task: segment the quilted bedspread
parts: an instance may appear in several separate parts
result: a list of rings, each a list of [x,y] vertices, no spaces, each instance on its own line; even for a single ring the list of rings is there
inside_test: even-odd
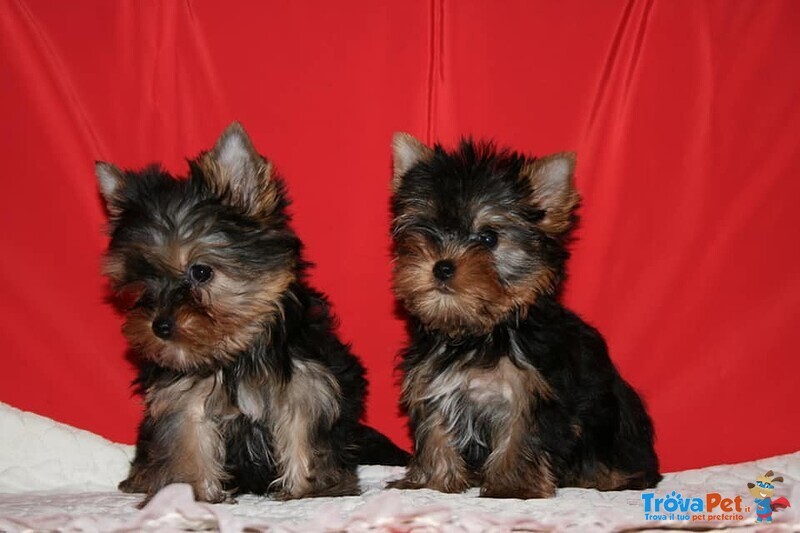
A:
[[[134,448],[107,441],[96,435],[0,404],[0,531],[172,531],[195,530],[295,532],[336,531],[467,531],[572,531],[579,532],[672,529],[734,529],[738,531],[800,531],[800,452],[734,465],[723,465],[668,474],[655,490],[609,492],[581,489],[561,489],[555,498],[544,500],[506,500],[479,498],[476,489],[455,496],[427,490],[405,491],[382,489],[386,481],[400,476],[403,468],[364,466],[359,470],[364,494],[358,497],[318,498],[286,502],[248,495],[238,497],[238,503],[213,505],[195,502],[187,485],[176,484],[165,488],[142,510],[135,508],[141,497],[118,492],[115,485],[125,476]],[[777,485],[774,498],[784,497],[790,506],[774,513],[772,524],[757,524],[752,500],[746,485],[768,469],[784,477],[785,482]]]

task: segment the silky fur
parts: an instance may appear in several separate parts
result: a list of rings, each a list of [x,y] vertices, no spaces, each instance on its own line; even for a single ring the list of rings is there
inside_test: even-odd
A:
[[[129,477],[119,485],[123,491],[152,494],[171,482],[191,483],[198,500],[220,502],[239,492],[272,493],[283,499],[358,493],[356,466],[359,461],[404,465],[407,455],[379,433],[361,424],[367,385],[361,363],[337,337],[326,298],[308,285],[300,240],[290,228],[284,186],[269,162],[256,152],[243,128],[235,122],[222,134],[214,148],[189,162],[190,172],[187,178],[175,178],[156,166],[137,172],[119,170],[110,163],[98,163],[96,169],[101,193],[108,204],[110,241],[104,268],[125,315],[124,331],[140,368],[136,383],[146,408]],[[154,321],[161,319],[173,324],[171,334],[163,339],[154,333]],[[197,267],[211,269],[207,280],[195,273]]]
[[[392,206],[395,265],[393,288],[408,317],[409,345],[402,353],[402,405],[408,415],[416,448],[405,477],[389,485],[398,488],[430,488],[445,492],[458,492],[480,485],[482,497],[536,498],[553,496],[559,486],[589,487],[604,490],[637,489],[654,486],[660,479],[652,423],[638,394],[617,374],[601,334],[559,303],[558,295],[568,256],[567,244],[579,198],[573,184],[574,154],[563,153],[536,159],[467,140],[450,152],[437,145],[432,150],[406,133],[394,137],[394,166]],[[455,270],[449,279],[436,278],[434,264],[448,260]]]

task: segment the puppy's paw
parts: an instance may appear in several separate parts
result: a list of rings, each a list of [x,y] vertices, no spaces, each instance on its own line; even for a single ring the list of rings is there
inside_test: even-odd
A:
[[[118,489],[123,492],[128,493],[144,493],[153,494],[159,490],[164,484],[164,480],[157,476],[149,474],[147,470],[140,469],[130,474],[129,477],[118,484]]]
[[[333,496],[353,496],[361,494],[358,477],[355,472],[341,471],[335,475],[328,479],[323,479],[317,482],[313,483],[310,492],[312,497]]]
[[[494,482],[488,482],[481,487],[480,494],[481,497],[490,498],[507,499],[511,498],[518,499],[530,499],[549,498],[555,496],[556,492],[556,487],[551,485],[531,486],[516,486],[510,483]]]
[[[278,500],[283,501],[306,498],[323,497],[359,496],[361,493],[357,478],[354,474],[351,480],[349,477],[341,479],[336,482],[323,484],[313,484],[302,489],[295,488],[292,490],[282,488],[272,493],[274,498]]]
[[[236,501],[229,492],[225,491],[219,483],[204,480],[199,482],[192,483],[193,492],[197,501],[212,503],[236,503]]]
[[[390,482],[386,485],[386,488],[393,488],[407,490],[430,489],[445,493],[461,493],[469,489],[471,485],[467,479],[456,476],[448,476],[442,479],[428,479],[423,481],[416,477],[408,475],[401,479]]]
[[[412,463],[407,469],[404,477],[387,483],[386,488],[390,488],[406,490],[413,490],[426,488],[428,477],[423,469]]]
[[[307,491],[292,491],[282,488],[271,493],[272,497],[276,500],[281,501],[287,501],[305,498],[310,496],[310,493]]]
[[[271,494],[272,498],[278,501],[288,501],[297,498],[289,492],[282,490],[276,491]]]
[[[425,488],[424,484],[416,480],[405,477],[400,479],[388,482],[386,485],[386,488],[391,489],[412,490]]]
[[[425,487],[434,490],[445,493],[454,493],[452,494],[462,493],[470,488],[470,482],[465,478],[454,476],[448,476],[443,479],[433,479],[429,480]]]
[[[143,492],[139,486],[138,486],[133,478],[128,478],[118,483],[118,489],[123,492],[128,493],[132,493]]]

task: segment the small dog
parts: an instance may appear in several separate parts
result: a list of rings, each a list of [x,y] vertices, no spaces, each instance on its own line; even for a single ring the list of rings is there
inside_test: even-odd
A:
[[[230,501],[234,492],[275,493],[281,499],[358,494],[357,463],[405,464],[408,455],[375,430],[361,425],[367,384],[361,363],[336,336],[326,297],[308,286],[301,242],[290,227],[283,181],[274,173],[272,164],[256,152],[243,128],[236,122],[226,129],[212,150],[189,162],[189,177],[178,180],[154,165],[140,172],[122,171],[110,163],[97,162],[96,173],[109,216],[110,241],[104,270],[125,308],[124,333],[141,366],[136,384],[147,404],[129,477],[119,485],[124,492],[145,492],[149,497],[170,482],[190,483],[198,500],[213,502]]]
[[[454,494],[476,485],[484,497],[540,498],[553,496],[560,485],[612,490],[652,488],[661,478],[654,448],[652,423],[639,396],[616,372],[601,334],[559,303],[557,297],[568,257],[566,245],[579,197],[573,185],[574,154],[562,153],[536,159],[466,140],[454,151],[428,147],[408,134],[399,133],[393,138],[394,160],[392,230],[395,260],[394,287],[398,300],[407,311],[410,340],[399,367],[403,374],[402,404],[409,417],[416,448],[405,477],[389,485],[395,488],[429,488]]]

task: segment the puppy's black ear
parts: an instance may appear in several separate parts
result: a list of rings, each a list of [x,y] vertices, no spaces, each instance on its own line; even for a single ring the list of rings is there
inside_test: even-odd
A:
[[[523,176],[529,180],[531,188],[531,201],[540,209],[544,210],[544,216],[539,224],[544,230],[553,233],[562,233],[570,227],[572,220],[572,214],[579,201],[579,197],[574,184],[574,172],[576,161],[575,153],[563,152],[535,159],[525,165],[522,172]]]
[[[107,211],[111,218],[118,217],[122,210],[120,194],[125,182],[125,174],[117,167],[111,163],[100,161],[95,162],[95,172],[98,182],[99,189],[102,196],[106,203]]]
[[[781,484],[784,480],[785,479],[781,476],[777,476],[772,479],[773,484],[775,482],[781,482]]]
[[[254,216],[270,214],[278,202],[280,192],[272,177],[272,164],[256,152],[248,135],[239,122],[233,122],[221,135],[212,150],[201,157],[201,163],[206,181],[220,197]]]
[[[433,156],[433,150],[408,133],[396,132],[393,136],[392,142],[393,156],[393,168],[392,191],[396,193],[402,182],[402,178],[408,171],[416,165],[421,162],[430,160]]]
[[[755,487],[755,484],[754,483],[747,483],[747,487],[750,489],[753,489],[751,488]]]

